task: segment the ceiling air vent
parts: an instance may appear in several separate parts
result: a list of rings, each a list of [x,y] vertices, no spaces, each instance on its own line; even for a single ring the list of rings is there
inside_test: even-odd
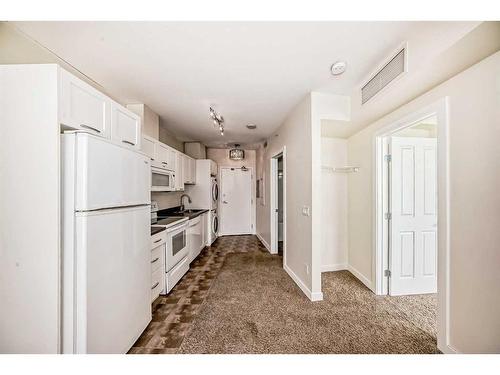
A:
[[[404,47],[386,64],[361,88],[362,100],[363,105],[399,76],[405,72],[406,68],[406,47]]]

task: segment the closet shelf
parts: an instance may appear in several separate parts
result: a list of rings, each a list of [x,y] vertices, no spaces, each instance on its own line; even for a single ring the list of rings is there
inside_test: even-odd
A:
[[[349,173],[358,172],[359,168],[360,167],[354,166],[350,166],[336,167],[322,166],[322,169],[337,173]]]

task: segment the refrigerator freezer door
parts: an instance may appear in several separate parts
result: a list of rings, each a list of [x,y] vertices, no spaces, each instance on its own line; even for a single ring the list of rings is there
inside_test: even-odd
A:
[[[126,353],[141,334],[151,320],[151,285],[150,210],[149,206],[122,209],[105,210],[88,213],[76,213],[75,221],[76,237],[74,287],[74,302],[75,309],[73,313],[75,330],[73,340],[76,353]]]
[[[76,181],[75,211],[85,211],[106,208],[130,206],[150,203],[150,192],[151,170],[150,159],[135,151],[117,145],[96,136],[83,133],[71,134],[76,137],[75,146],[75,169]]]

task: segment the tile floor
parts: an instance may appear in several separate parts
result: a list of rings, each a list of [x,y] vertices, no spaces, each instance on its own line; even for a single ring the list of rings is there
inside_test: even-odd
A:
[[[210,247],[205,248],[191,264],[190,269],[167,296],[161,296],[153,303],[153,314],[152,321],[130,350],[128,354],[162,354],[177,353],[184,338],[190,330],[193,321],[209,291],[214,280],[218,274],[227,254],[232,253],[255,251],[267,251],[257,237],[252,235],[245,236],[231,236],[221,237]]]

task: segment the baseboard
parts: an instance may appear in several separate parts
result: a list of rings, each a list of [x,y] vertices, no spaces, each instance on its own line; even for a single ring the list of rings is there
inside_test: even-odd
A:
[[[451,345],[444,345],[444,347],[441,347],[438,342],[438,349],[444,354],[463,354]]]
[[[367,278],[360,272],[356,269],[350,265],[349,264],[347,269],[357,278],[366,286],[371,290],[373,291],[372,286],[372,281]]]
[[[347,263],[339,263],[337,264],[332,264],[322,265],[321,268],[321,272],[330,272],[343,270],[347,270],[348,268],[348,267]]]
[[[313,293],[293,271],[285,264],[284,263],[283,267],[288,274],[292,279],[299,287],[306,296],[312,301],[319,301],[323,300],[323,293],[321,292],[315,292]]]
[[[270,247],[269,245],[259,233],[256,233],[256,235],[258,238],[266,248],[269,252],[271,252]]]

